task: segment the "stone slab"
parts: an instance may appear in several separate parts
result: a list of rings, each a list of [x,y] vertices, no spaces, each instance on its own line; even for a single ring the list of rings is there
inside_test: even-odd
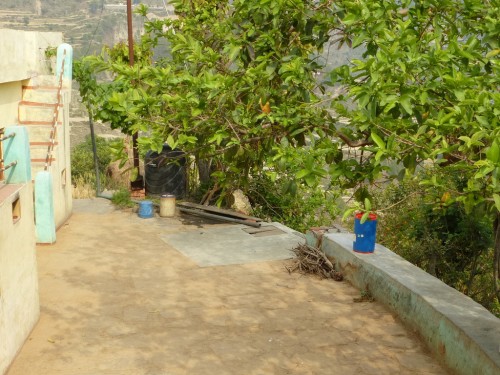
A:
[[[73,213],[79,213],[100,214],[106,214],[114,211],[115,209],[112,203],[108,200],[100,198],[92,198],[88,199],[77,199],[73,201]]]
[[[206,227],[186,232],[165,234],[160,236],[164,241],[200,266],[205,267],[248,263],[292,258],[291,250],[304,240],[299,233],[278,223],[265,224],[260,228],[273,229],[272,235],[263,236],[258,233],[248,233],[248,227],[244,225],[229,225],[213,227]]]

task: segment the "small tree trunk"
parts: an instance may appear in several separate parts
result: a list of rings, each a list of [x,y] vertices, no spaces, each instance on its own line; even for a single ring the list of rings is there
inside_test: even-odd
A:
[[[495,290],[496,296],[498,301],[500,302],[500,284],[499,280],[500,276],[500,212],[497,212],[496,217],[494,223],[494,251],[493,270],[493,274]]]
[[[200,160],[197,156],[196,159],[196,163],[198,171],[199,179],[200,183],[208,185],[210,181],[210,176],[212,171],[211,168],[211,160],[201,159]]]

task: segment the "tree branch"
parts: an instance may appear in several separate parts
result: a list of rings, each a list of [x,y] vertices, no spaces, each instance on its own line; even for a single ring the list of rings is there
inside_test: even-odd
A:
[[[348,145],[348,146],[353,148],[366,146],[371,145],[373,145],[373,142],[368,140],[369,139],[359,140],[355,140],[357,141],[352,140],[346,135],[340,131],[337,131],[337,136]]]

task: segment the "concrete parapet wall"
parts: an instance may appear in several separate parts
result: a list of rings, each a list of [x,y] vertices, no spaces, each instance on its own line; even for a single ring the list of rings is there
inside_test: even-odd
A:
[[[377,244],[374,254],[359,254],[352,250],[354,235],[343,233],[325,233],[321,242],[321,249],[330,257],[335,259],[337,269],[343,273],[345,278],[361,290],[368,290],[375,299],[387,305],[399,315],[403,322],[418,333],[429,348],[443,364],[456,373],[466,375],[474,374],[491,375],[500,374],[500,320],[476,302],[405,260],[388,249]],[[309,232],[306,239],[310,245],[317,245],[318,232]]]

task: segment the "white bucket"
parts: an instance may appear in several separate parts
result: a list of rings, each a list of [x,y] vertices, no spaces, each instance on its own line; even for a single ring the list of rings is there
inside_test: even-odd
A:
[[[176,199],[175,195],[168,194],[166,195],[162,195],[160,198],[160,217],[171,217],[175,216],[175,213]]]

